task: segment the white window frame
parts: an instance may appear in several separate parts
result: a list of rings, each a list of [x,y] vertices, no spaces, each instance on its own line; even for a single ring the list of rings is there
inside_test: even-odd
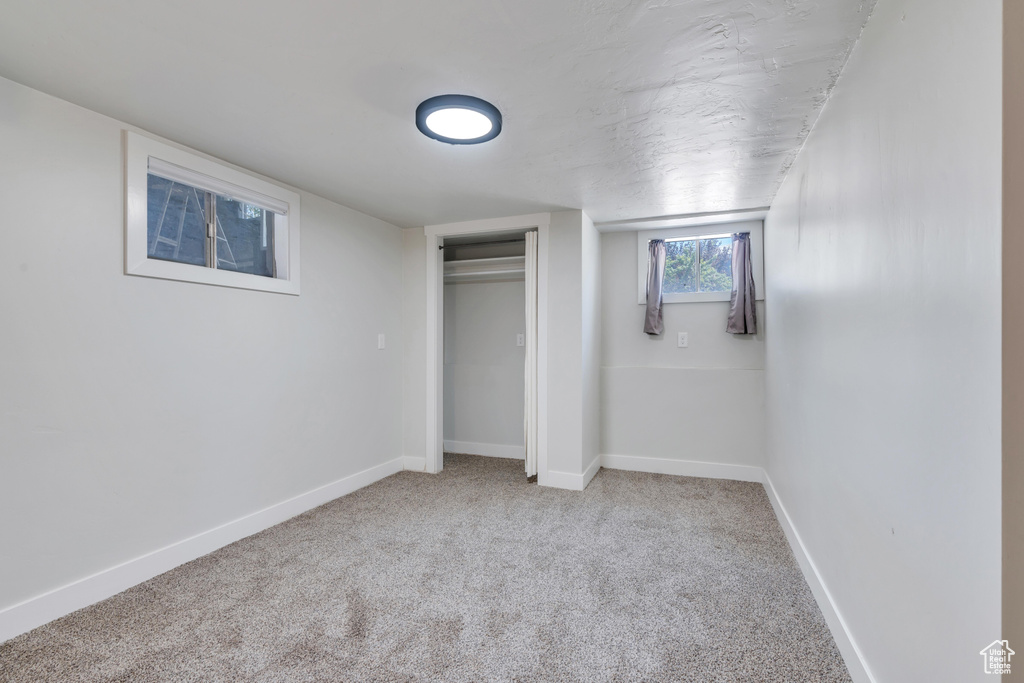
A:
[[[300,294],[299,261],[300,200],[298,193],[210,159],[125,130],[125,172],[126,194],[125,229],[125,274],[130,275],[296,295]],[[232,196],[268,208],[286,216],[287,272],[274,278],[152,258],[148,258],[148,177],[151,158],[158,164],[179,166],[182,172],[202,179],[202,189]]]
[[[763,255],[763,220],[722,223],[696,226],[669,228],[637,232],[637,265],[638,303],[645,306],[648,299],[646,295],[649,241],[655,239],[675,239],[682,238],[719,237],[746,232],[750,233],[752,268],[755,284],[756,300],[764,300]],[[663,293],[663,303],[691,303],[721,301],[730,301],[731,291],[721,292]]]

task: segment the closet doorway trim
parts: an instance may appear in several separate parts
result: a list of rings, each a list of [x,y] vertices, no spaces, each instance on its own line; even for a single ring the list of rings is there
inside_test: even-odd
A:
[[[438,473],[443,467],[443,251],[439,249],[445,238],[463,235],[536,229],[537,236],[537,452],[538,484],[548,486],[547,421],[547,345],[548,241],[550,213],[541,213],[495,219],[426,226],[424,230],[426,237],[425,253],[426,265],[426,404],[425,472]]]

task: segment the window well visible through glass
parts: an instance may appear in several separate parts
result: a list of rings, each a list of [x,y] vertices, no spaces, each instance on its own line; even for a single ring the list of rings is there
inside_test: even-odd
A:
[[[148,257],[152,258],[202,266],[206,266],[206,193],[190,186],[148,174]]]
[[[284,227],[284,217],[267,209],[149,173],[147,181],[148,258],[157,259],[269,277],[277,277],[275,262],[275,228]],[[209,230],[207,225],[210,215],[216,216],[216,231]]]
[[[663,293],[730,292],[732,285],[732,236],[711,236],[705,237],[674,239],[666,240],[666,260],[663,287]]]
[[[274,247],[273,242],[275,213],[250,204],[217,196],[216,208],[217,222],[217,268],[242,272],[268,277],[274,277]]]

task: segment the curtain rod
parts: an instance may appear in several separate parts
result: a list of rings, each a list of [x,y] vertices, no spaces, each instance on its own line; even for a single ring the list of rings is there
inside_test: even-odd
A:
[[[445,245],[439,245],[439,250],[443,250],[446,248],[455,248],[471,246],[482,246],[525,242],[525,238],[519,238],[517,239],[513,239],[464,243]]]

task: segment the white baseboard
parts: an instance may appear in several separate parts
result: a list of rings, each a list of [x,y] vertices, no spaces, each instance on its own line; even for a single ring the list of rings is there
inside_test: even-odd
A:
[[[584,487],[583,482],[583,475],[549,470],[546,473],[540,472],[538,481],[539,485],[576,491],[582,491]]]
[[[601,463],[600,458],[595,458],[592,462],[582,474],[554,471],[550,471],[540,474],[538,483],[543,486],[565,489],[575,491],[583,491],[600,469]]]
[[[504,445],[498,444],[444,440],[444,451],[449,453],[468,454],[513,459],[525,460],[525,446]]]
[[[105,599],[190,561],[380,480],[404,469],[402,458],[392,460],[343,478],[183,540],[112,567],[7,608],[0,610],[0,643],[75,611]]]
[[[404,470],[409,471],[424,472],[426,469],[426,457],[408,456],[403,456],[401,460]]]
[[[603,454],[600,458],[600,466],[606,468],[651,473],[696,477],[726,479],[762,483],[765,471],[760,467],[729,464],[701,462],[638,456],[630,456]]]
[[[768,475],[764,473],[763,484],[778,520],[788,540],[798,563],[831,632],[854,683],[877,683],[867,663],[851,634],[834,601],[804,545],[777,493]]]

